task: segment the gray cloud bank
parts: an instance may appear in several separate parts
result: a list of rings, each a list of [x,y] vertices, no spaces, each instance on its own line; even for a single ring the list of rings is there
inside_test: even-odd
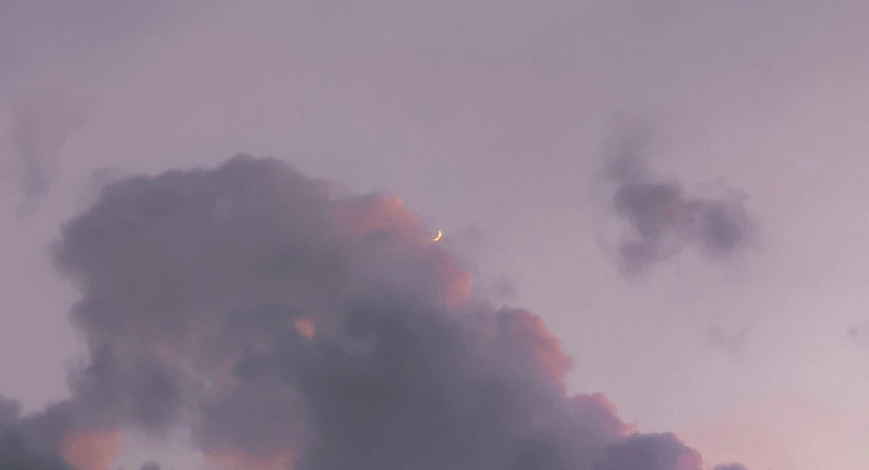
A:
[[[652,173],[644,154],[651,138],[648,133],[633,129],[617,134],[606,150],[603,178],[613,185],[610,208],[628,230],[614,242],[617,261],[623,274],[637,275],[689,248],[694,248],[711,259],[716,260],[732,255],[749,246],[756,233],[756,222],[745,207],[743,195],[731,189],[718,199],[690,195],[679,181],[661,179]]]
[[[71,398],[35,414],[22,417],[14,401],[0,400],[0,469],[106,469],[117,451],[115,436],[132,427],[161,437],[184,428],[212,464],[226,468],[327,470],[701,470],[701,456],[670,434],[637,434],[616,415],[614,408],[602,395],[570,395],[564,384],[571,362],[540,317],[521,309],[493,307],[470,296],[471,278],[397,198],[381,195],[334,197],[327,182],[308,179],[276,160],[238,156],[215,169],[166,172],[154,177],[130,177],[109,184],[89,209],[66,224],[54,250],[59,268],[82,293],[70,316],[87,341],[89,358],[70,374]]]

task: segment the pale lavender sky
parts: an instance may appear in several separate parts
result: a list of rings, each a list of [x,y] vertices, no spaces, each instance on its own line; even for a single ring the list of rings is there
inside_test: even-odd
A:
[[[569,381],[575,391],[606,393],[624,419],[645,432],[674,431],[710,463],[736,460],[755,470],[869,469],[869,348],[847,335],[850,328],[869,322],[868,219],[862,215],[869,201],[869,2],[840,0],[704,1],[581,0],[420,2],[396,1],[115,2],[86,0],[74,3],[0,0],[0,152],[2,159],[0,214],[0,393],[21,400],[29,411],[66,396],[65,371],[84,347],[65,315],[77,292],[56,275],[47,251],[63,222],[86,208],[96,195],[91,173],[109,167],[122,174],[217,164],[239,152],[273,156],[293,164],[310,177],[326,177],[354,191],[382,190],[394,193],[476,262],[478,287],[491,286],[502,274],[517,287],[507,302],[541,314],[576,362]],[[717,264],[686,254],[660,264],[639,282],[624,279],[595,241],[601,219],[598,192],[601,151],[614,119],[626,114],[643,116],[655,133],[648,160],[656,173],[681,180],[689,190],[720,179],[743,191],[761,232],[754,250]],[[26,96],[59,92],[84,120],[68,133],[44,198],[22,219],[21,165],[15,159],[16,104]],[[709,333],[714,326],[729,335],[748,328],[738,348],[715,348]],[[136,466],[150,454],[131,444],[118,464]]]

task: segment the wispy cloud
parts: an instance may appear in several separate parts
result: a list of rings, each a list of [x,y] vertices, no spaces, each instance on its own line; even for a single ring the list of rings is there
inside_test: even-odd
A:
[[[622,222],[622,233],[613,240],[606,241],[612,248],[622,273],[631,276],[642,274],[657,264],[677,255],[687,248],[694,248],[713,260],[729,256],[749,245],[756,234],[757,224],[744,205],[744,195],[729,188],[724,195],[713,198],[691,195],[678,180],[661,178],[653,173],[645,154],[652,137],[651,132],[642,127],[619,127],[607,143],[602,177],[611,187],[608,210]]]

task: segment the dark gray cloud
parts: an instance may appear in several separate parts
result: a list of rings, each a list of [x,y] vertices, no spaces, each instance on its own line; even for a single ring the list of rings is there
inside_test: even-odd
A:
[[[756,232],[756,224],[744,205],[744,195],[728,188],[724,195],[713,198],[690,195],[679,181],[662,179],[652,174],[645,155],[652,140],[650,130],[640,127],[636,127],[618,133],[606,143],[604,168],[602,174],[606,181],[614,185],[609,203],[610,209],[623,223],[624,232],[613,242],[615,255],[623,274],[636,275],[646,271],[656,263],[669,259],[687,248],[695,248],[711,259],[719,259],[733,254],[749,245]]]
[[[0,468],[7,470],[73,470],[59,458],[55,456],[46,456],[28,447],[24,438],[21,434],[11,431],[6,432],[0,432]]]
[[[634,435],[602,395],[568,395],[564,381],[572,363],[540,317],[522,309],[496,308],[470,296],[471,279],[461,265],[395,197],[380,195],[333,197],[326,182],[308,179],[278,161],[239,156],[213,170],[170,171],[154,177],[131,177],[108,184],[92,207],[65,225],[55,250],[58,267],[82,293],[70,316],[87,340],[89,358],[70,376],[71,399],[40,413],[20,418],[12,405],[4,405],[6,420],[39,455],[75,455],[77,440],[68,436],[101,436],[134,427],[154,435],[185,428],[212,463],[230,468],[320,470],[365,469],[536,470],[700,470],[682,455],[695,455],[671,435]]]
[[[147,462],[141,466],[140,470],[161,470],[161,467],[159,463],[153,462]]]
[[[0,396],[0,468],[12,470],[73,470],[60,457],[57,452],[62,436],[69,428],[63,413],[57,413],[58,407],[54,405],[49,407],[43,412],[33,416],[22,417],[20,404],[13,400]]]
[[[5,426],[19,418],[21,411],[21,405],[16,401],[0,396],[0,430],[2,430]]]
[[[124,172],[118,168],[110,167],[104,167],[96,170],[91,173],[88,178],[86,187],[83,195],[85,200],[90,204],[95,201],[103,189],[111,183],[118,181],[123,178]]]
[[[71,133],[84,123],[81,111],[73,109],[67,98],[62,92],[54,90],[44,90],[22,96],[12,108],[11,160],[20,173],[23,199],[19,211],[22,216],[29,214],[47,193],[57,171],[60,156]]]
[[[648,434],[646,435],[634,435],[611,447],[607,452],[603,461],[594,468],[596,470],[701,470],[702,460],[697,452],[681,443],[673,434]]]
[[[713,469],[716,470],[748,470],[746,467],[740,464],[736,463],[731,463],[733,464],[726,464],[718,465]]]

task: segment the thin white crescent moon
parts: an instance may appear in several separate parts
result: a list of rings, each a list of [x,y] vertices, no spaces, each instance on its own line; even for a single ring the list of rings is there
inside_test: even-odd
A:
[[[441,230],[438,230],[437,236],[432,239],[434,241],[438,241],[442,238],[442,234]]]

